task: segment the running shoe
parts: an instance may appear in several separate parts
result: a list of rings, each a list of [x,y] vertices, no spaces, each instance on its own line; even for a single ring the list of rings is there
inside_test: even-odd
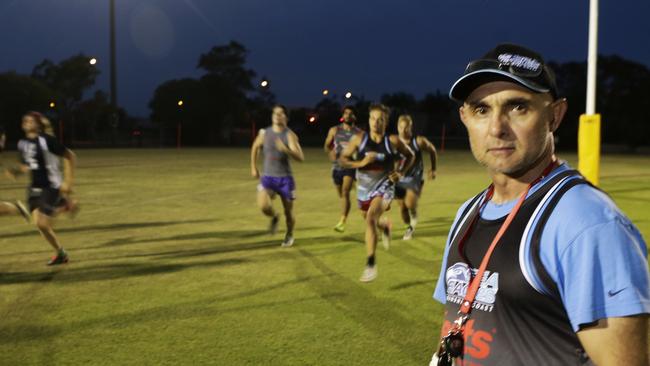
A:
[[[61,249],[56,256],[52,257],[48,262],[47,265],[49,266],[63,264],[68,263],[69,259],[67,252],[66,252],[62,249]]]
[[[413,236],[414,230],[414,229],[410,224],[407,228],[405,233],[403,237],[403,240],[411,240]]]
[[[334,230],[340,233],[343,233],[345,230],[345,223],[343,221],[339,221],[334,228]]]
[[[279,221],[279,214],[278,216],[277,214],[272,217],[269,228],[270,234],[274,234],[277,233]]]
[[[288,234],[285,237],[285,238],[281,245],[283,247],[289,247],[293,246],[294,242],[294,239],[292,235]]]
[[[24,204],[19,200],[14,201],[14,205],[26,222],[29,223],[31,222],[31,216],[28,210]]]
[[[366,266],[364,270],[360,279],[361,282],[370,282],[377,278],[377,267],[378,266],[374,265],[372,266]]]

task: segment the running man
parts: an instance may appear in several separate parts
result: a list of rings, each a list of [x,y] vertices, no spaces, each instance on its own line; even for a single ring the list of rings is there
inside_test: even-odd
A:
[[[367,264],[359,281],[369,282],[377,278],[377,267],[375,261],[375,255],[377,243],[377,228],[382,229],[382,242],[386,250],[390,246],[391,224],[387,218],[381,218],[382,214],[390,208],[390,204],[394,196],[394,185],[402,175],[404,171],[408,171],[413,164],[414,156],[410,149],[396,135],[387,137],[386,132],[390,110],[382,104],[375,104],[370,106],[369,113],[369,132],[353,136],[348,145],[341,153],[340,164],[345,168],[357,169],[358,193],[358,204],[366,223],[365,241],[367,254]],[[398,152],[406,158],[405,164],[399,164]],[[356,153],[358,161],[353,161],[352,156]]]
[[[7,170],[7,174],[14,179],[16,175],[31,172],[31,184],[28,190],[28,204],[33,220],[41,234],[52,247],[56,254],[48,261],[47,265],[57,265],[67,263],[69,259],[68,254],[61,245],[53,229],[53,220],[58,212],[75,210],[75,203],[65,198],[72,192],[76,162],[76,156],[72,151],[61,144],[54,138],[50,122],[41,114],[37,112],[29,112],[22,117],[22,128],[26,137],[18,142],[18,148],[21,158],[21,164]],[[60,157],[63,157],[64,167],[62,174],[60,163]]]
[[[398,135],[400,140],[411,148],[415,156],[414,164],[412,166],[397,183],[395,189],[395,196],[399,203],[401,216],[407,228],[402,240],[411,240],[417,223],[417,205],[424,183],[424,164],[422,156],[422,152],[428,152],[431,166],[427,174],[428,178],[432,180],[436,178],[436,171],[437,155],[435,147],[426,137],[414,135],[412,130],[413,122],[411,115],[401,115],[398,119]]]
[[[341,166],[338,160],[342,152],[348,144],[351,138],[355,135],[359,134],[363,131],[355,126],[356,120],[354,109],[350,106],[343,107],[343,113],[339,124],[330,128],[324,144],[324,149],[333,163],[332,172],[332,178],[339,196],[341,198],[342,206],[341,218],[334,228],[334,230],[341,233],[345,231],[345,225],[351,208],[350,197],[350,192],[354,182],[356,173],[355,169],[348,169]]]
[[[281,247],[291,247],[294,243],[293,231],[295,226],[295,217],[293,213],[293,202],[295,198],[295,183],[293,178],[289,160],[290,158],[300,162],[304,161],[304,156],[296,134],[287,126],[288,120],[288,115],[286,107],[282,105],[275,105],[272,110],[272,127],[260,130],[251,148],[251,175],[255,178],[260,178],[260,182],[258,186],[257,203],[263,214],[271,218],[270,229],[271,235],[276,233],[280,215],[273,209],[272,200],[276,194],[280,196],[284,209],[287,231]],[[263,149],[264,160],[263,171],[261,178],[257,167],[257,162],[260,149]]]

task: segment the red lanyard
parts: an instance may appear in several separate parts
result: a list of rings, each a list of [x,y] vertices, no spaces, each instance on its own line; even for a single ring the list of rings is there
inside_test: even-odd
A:
[[[554,157],[550,164],[547,166],[539,177],[529,184],[519,198],[515,206],[508,215],[506,219],[493,239],[482,260],[477,273],[471,281],[459,311],[460,316],[456,322],[457,327],[462,327],[469,316],[473,302],[477,293],[486,268],[493,252],[496,246],[511,223],[524,202],[531,187],[541,180],[553,170],[557,166],[557,162]],[[481,205],[478,209],[473,221],[459,242],[459,248],[466,238],[479,215],[482,208],[492,197],[494,190],[494,186],[490,185]]]

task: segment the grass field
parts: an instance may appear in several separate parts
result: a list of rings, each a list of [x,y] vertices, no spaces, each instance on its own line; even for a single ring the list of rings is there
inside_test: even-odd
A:
[[[280,249],[284,228],[273,237],[266,233],[268,222],[255,207],[256,181],[249,176],[248,149],[189,149],[181,150],[80,150],[76,192],[84,207],[75,221],[63,217],[56,223],[60,239],[70,253],[71,263],[53,269],[45,266],[51,250],[32,228],[15,217],[0,218],[0,365],[424,365],[428,362],[439,332],[442,307],[431,299],[447,231],[459,204],[488,183],[484,170],[475,164],[469,152],[446,152],[440,156],[438,179],[425,185],[415,239],[408,242],[400,241],[403,231],[396,208],[388,212],[396,226],[390,251],[378,250],[379,277],[374,283],[362,284],[358,280],[364,265],[363,228],[358,210],[354,207],[346,233],[340,235],[331,230],[339,216],[339,203],[330,179],[329,165],[320,150],[307,149],[305,164],[294,164],[297,186],[295,247]],[[601,185],[638,226],[646,238],[650,238],[650,157],[604,156]],[[23,198],[25,181],[14,182],[0,181],[0,198],[7,199]],[[559,154],[574,165],[575,156]]]

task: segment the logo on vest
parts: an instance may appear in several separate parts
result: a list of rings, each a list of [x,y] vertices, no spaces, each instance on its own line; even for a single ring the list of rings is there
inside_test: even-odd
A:
[[[447,269],[445,278],[447,287],[447,301],[458,304],[461,304],[466,294],[472,276],[475,276],[478,270],[473,268],[471,270],[466,263],[458,262]],[[483,311],[490,312],[493,310],[498,290],[498,286],[499,276],[498,272],[491,272],[486,270],[483,275],[472,308]]]

